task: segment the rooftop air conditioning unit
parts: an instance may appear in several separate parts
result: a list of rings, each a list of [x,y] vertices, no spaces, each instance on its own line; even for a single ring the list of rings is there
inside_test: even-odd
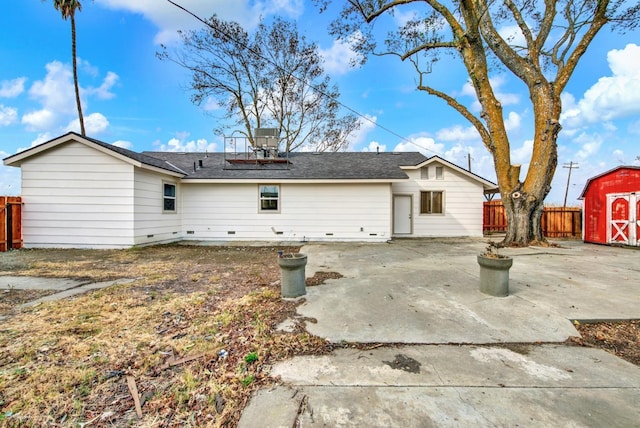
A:
[[[259,148],[277,148],[279,139],[279,132],[277,128],[254,128],[254,136],[255,146]]]

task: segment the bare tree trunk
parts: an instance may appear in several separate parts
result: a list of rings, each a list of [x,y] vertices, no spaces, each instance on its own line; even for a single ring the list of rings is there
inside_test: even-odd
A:
[[[519,192],[513,192],[514,197],[503,197],[503,202],[505,209],[507,220],[507,232],[502,245],[517,246],[526,246],[538,243],[544,243],[546,240],[543,235],[542,226],[542,216],[544,207],[543,198],[534,198]]]
[[[81,136],[86,136],[85,128],[80,96],[77,69],[76,46],[76,33],[75,20],[74,13],[71,13],[72,44],[72,52],[73,74],[75,90],[76,101],[81,131]]]
[[[507,218],[508,232],[502,244],[506,246],[523,246],[534,244],[546,243],[542,228],[542,217],[544,206],[544,201],[551,188],[551,183],[557,164],[557,137],[560,130],[559,116],[561,111],[561,101],[559,95],[554,93],[552,85],[540,83],[530,86],[530,93],[533,104],[535,125],[533,150],[530,163],[525,180],[519,181],[520,167],[509,166],[502,175],[498,174],[498,181]],[[500,165],[496,165],[496,171],[501,172]]]

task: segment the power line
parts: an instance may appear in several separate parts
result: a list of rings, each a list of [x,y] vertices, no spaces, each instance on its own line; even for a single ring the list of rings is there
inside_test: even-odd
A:
[[[263,59],[279,69],[288,73],[288,71],[284,69],[273,61],[245,44],[236,40],[233,36],[217,28],[212,27],[208,22],[189,10],[171,0],[166,0],[171,4],[187,13],[211,29],[219,33],[226,38],[232,40],[241,45],[241,47],[247,50]],[[338,99],[333,99],[336,102],[341,106],[359,117],[371,123],[375,126],[398,138],[415,146],[421,149],[440,155],[442,154],[431,149],[424,147],[367,117],[367,116],[346,105]],[[332,99],[330,96],[318,88],[307,82],[303,79],[292,73],[291,74],[294,78],[304,85],[306,85],[323,96]]]

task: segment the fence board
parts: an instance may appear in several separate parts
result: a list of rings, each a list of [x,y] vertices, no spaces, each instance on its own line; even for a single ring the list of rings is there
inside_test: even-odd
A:
[[[22,248],[22,201],[20,197],[0,196],[0,252],[6,251],[10,249],[17,249]]]
[[[577,238],[581,238],[582,228],[582,209],[578,207],[545,207],[541,218],[542,223],[543,233],[545,237],[554,238],[568,237]],[[506,232],[507,224],[505,210],[501,200],[484,202],[484,207],[483,230],[485,234],[489,233]]]

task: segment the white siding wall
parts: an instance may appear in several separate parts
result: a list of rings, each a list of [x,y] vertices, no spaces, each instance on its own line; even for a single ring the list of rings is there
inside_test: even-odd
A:
[[[391,188],[390,184],[280,184],[280,213],[260,213],[258,208],[258,184],[182,184],[181,193],[184,238],[196,240],[231,240],[300,241],[304,240],[351,241],[384,241],[390,239]]]
[[[139,245],[176,241],[182,239],[181,224],[180,187],[176,178],[166,176],[136,168],[134,189],[135,201],[135,223],[134,244]],[[176,185],[176,204],[177,208],[176,212],[163,212],[163,186],[164,182]]]
[[[134,218],[133,213],[133,189],[134,167],[122,161],[76,142],[70,142],[22,162],[23,232],[25,248],[123,248],[133,245]]]
[[[481,183],[473,180],[466,176],[441,164],[433,162],[429,166],[429,179],[423,180],[419,169],[405,171],[410,177],[410,181],[399,183],[393,183],[393,194],[413,194],[412,220],[413,224],[413,234],[408,236],[421,237],[449,237],[466,236],[481,237],[483,233],[483,187]],[[420,214],[420,191],[444,191],[444,214]],[[444,179],[440,180],[435,178],[435,166],[444,166]]]

